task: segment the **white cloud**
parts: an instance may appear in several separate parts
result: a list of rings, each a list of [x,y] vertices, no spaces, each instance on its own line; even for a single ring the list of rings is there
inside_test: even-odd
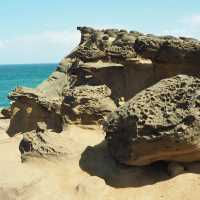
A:
[[[185,17],[184,18],[180,20],[180,22],[191,27],[196,28],[200,28],[200,13],[198,14],[192,14],[191,16]]]
[[[167,35],[171,35],[178,36],[186,32],[184,31],[186,30],[180,29],[167,29],[161,32],[161,34]]]
[[[175,24],[176,28],[169,28],[161,32],[161,34],[168,35],[180,36],[193,37],[199,39],[200,39],[200,12],[199,14],[197,13],[198,14],[193,14],[186,17],[183,17],[177,20],[174,21],[176,22]]]
[[[0,49],[6,48],[5,47],[5,45],[3,41],[0,41]]]
[[[79,43],[80,37],[80,33],[77,31],[68,30],[68,31],[59,30],[57,31],[45,31],[40,33],[30,34],[4,40],[0,40],[0,52],[1,56],[0,59],[0,63],[27,63],[48,62],[59,62],[62,57],[67,54]]]
[[[181,29],[167,29],[161,32],[162,35],[172,35],[177,37],[181,36],[194,37],[194,33],[190,30],[188,30],[184,28],[179,28]]]
[[[44,32],[36,34],[32,34],[19,37],[14,39],[15,40],[11,40],[8,42],[22,42],[25,44],[29,44],[33,43],[35,46],[35,41],[37,45],[38,44],[45,44],[64,45],[73,45],[79,38],[79,34],[78,36],[77,32],[69,31],[47,31],[45,32]]]

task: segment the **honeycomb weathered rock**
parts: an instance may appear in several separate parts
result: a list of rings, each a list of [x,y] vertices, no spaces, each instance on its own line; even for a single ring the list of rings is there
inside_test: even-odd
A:
[[[11,109],[11,121],[8,132],[11,136],[18,133],[35,132],[38,122],[43,123],[47,126],[47,130],[52,130],[56,132],[62,132],[69,124],[85,124],[89,125],[100,124],[107,113],[111,112],[118,107],[146,88],[156,83],[162,79],[174,76],[180,74],[191,75],[195,75],[199,72],[200,56],[200,42],[194,39],[182,37],[178,38],[171,36],[157,36],[150,34],[144,34],[134,31],[130,31],[114,29],[97,30],[89,27],[78,27],[81,33],[81,40],[78,46],[68,55],[62,59],[57,68],[48,79],[34,89],[20,87],[10,93],[9,97],[13,102]],[[164,121],[166,127],[178,113],[178,111],[173,114],[171,118]],[[144,114],[141,118],[147,118],[148,123],[151,123],[151,119]],[[157,121],[158,125],[164,122],[158,116]],[[159,107],[148,112],[159,112]],[[140,100],[142,106],[142,100]]]
[[[200,150],[199,146],[200,136],[200,79],[195,77],[183,75],[179,75],[171,78],[162,80],[153,86],[139,93],[124,105],[108,116],[107,120],[105,121],[104,128],[106,132],[106,138],[112,154],[116,159],[123,163],[130,165],[145,165],[160,160],[187,162],[200,159]]]

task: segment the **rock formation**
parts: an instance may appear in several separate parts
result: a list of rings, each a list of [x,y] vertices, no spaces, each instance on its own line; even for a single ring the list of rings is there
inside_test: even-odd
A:
[[[113,29],[97,30],[86,27],[79,27],[81,34],[81,41],[77,48],[63,59],[50,77],[34,89],[22,87],[17,88],[8,95],[12,102],[10,120],[0,115],[0,199],[25,199],[29,200],[58,199],[82,200],[99,199],[113,199],[117,200],[132,199],[198,199],[200,194],[200,162],[187,163],[195,160],[199,161],[200,97],[199,61],[200,55],[200,41],[191,38],[147,35],[138,32]],[[175,177],[170,180],[167,171]],[[149,165],[148,164],[159,160],[165,160]],[[189,173],[182,174],[186,169]],[[131,166],[133,165],[144,165],[146,166]]]
[[[177,75],[177,76],[167,79],[162,80],[153,86],[144,90],[136,95],[124,105],[108,116],[104,127],[107,134],[106,137],[107,138],[109,147],[113,156],[122,163],[130,165],[145,165],[160,160],[184,162],[188,162],[200,160],[200,150],[199,146],[200,136],[200,79],[191,76],[183,75]]]
[[[59,134],[71,124],[82,125],[101,125],[106,115],[114,111],[139,92],[165,78],[174,76],[178,74],[195,75],[198,71],[200,51],[200,42],[194,39],[188,38],[177,38],[170,36],[156,36],[148,34],[147,35],[134,31],[117,30],[117,29],[96,30],[88,27],[78,27],[81,33],[81,41],[77,48],[62,60],[56,70],[47,80],[34,89],[19,87],[9,94],[9,98],[14,102],[11,107],[12,113],[8,134],[12,136],[18,133],[23,133],[25,138],[22,143],[20,149],[27,149],[22,146],[32,146],[33,138],[36,143],[35,139],[40,137],[29,137],[27,141],[27,133],[35,135],[42,134],[38,126],[46,127],[44,132],[54,132]],[[41,140],[37,139],[39,143],[41,144]]]
[[[4,108],[1,110],[1,114],[6,118],[9,119],[10,118],[12,114],[11,113],[11,109],[9,108]]]

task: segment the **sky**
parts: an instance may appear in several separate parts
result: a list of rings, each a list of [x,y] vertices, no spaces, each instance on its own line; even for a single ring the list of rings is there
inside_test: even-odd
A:
[[[14,64],[37,63],[57,63],[75,47],[79,44],[80,34],[76,29],[77,26],[90,26],[96,28],[120,28],[131,30],[135,30],[146,33],[151,33],[161,35],[170,35],[195,37],[200,39],[200,0],[163,0],[122,0],[63,0],[0,0],[0,64]]]

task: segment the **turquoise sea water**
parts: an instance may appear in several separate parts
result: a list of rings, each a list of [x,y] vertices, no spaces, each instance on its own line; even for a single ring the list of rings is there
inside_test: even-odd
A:
[[[57,64],[19,64],[15,65],[0,65],[0,107],[5,107],[9,105],[9,101],[7,98],[7,94],[12,90],[18,86],[36,87],[34,86],[36,86],[49,76],[56,68]]]

